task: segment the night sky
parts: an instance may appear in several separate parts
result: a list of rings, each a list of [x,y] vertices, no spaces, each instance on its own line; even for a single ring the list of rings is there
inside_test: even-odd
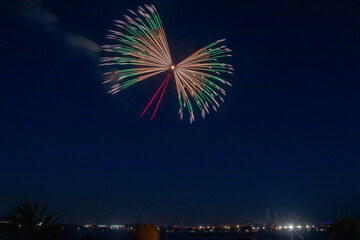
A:
[[[0,160],[0,215],[5,214],[13,206],[25,200],[40,201],[59,213],[61,222],[117,224],[136,221],[169,224],[199,224],[264,222],[266,208],[270,208],[270,214],[277,210],[281,221],[319,221],[332,220],[339,215],[360,215],[360,82],[360,4],[356,1],[291,1],[287,4],[265,0],[259,1],[220,0],[202,1],[157,1],[151,2],[127,0],[27,1],[0,0]],[[154,120],[138,117],[164,77],[154,77],[114,96],[107,94],[107,87],[102,84],[102,70],[98,65],[99,57],[104,56],[99,50],[100,45],[114,43],[105,38],[108,29],[113,29],[113,19],[121,19],[128,9],[134,9],[144,3],[153,3],[160,13],[175,63],[204,46],[219,39],[226,38],[225,44],[233,50],[233,57],[227,61],[235,67],[235,75],[223,75],[234,87],[226,87],[227,97],[218,112],[212,111],[205,120],[196,115],[195,122],[190,126],[187,115],[182,122],[178,116],[178,103],[174,82],[170,83]]]

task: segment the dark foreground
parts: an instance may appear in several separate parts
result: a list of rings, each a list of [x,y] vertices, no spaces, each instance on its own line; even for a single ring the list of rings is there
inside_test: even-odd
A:
[[[253,234],[256,240],[328,240],[326,233],[322,232],[295,232],[261,232]],[[238,234],[228,235],[190,235],[187,233],[171,233],[163,232],[161,236],[160,240],[244,240],[247,238],[242,235]],[[124,232],[108,231],[100,232],[102,231],[93,232],[87,231],[85,232],[75,232],[67,235],[65,240],[74,240],[78,239],[82,237],[89,236],[95,237],[99,240],[131,240],[131,232]]]

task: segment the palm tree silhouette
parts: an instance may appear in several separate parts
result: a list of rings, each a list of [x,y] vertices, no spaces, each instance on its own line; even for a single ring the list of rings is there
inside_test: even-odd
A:
[[[4,239],[9,240],[53,240],[60,239],[60,229],[56,222],[58,219],[58,213],[51,213],[45,216],[46,209],[48,208],[44,204],[40,209],[38,203],[34,203],[32,204],[28,201],[22,203],[18,206],[14,207],[9,214],[5,215],[1,220],[7,222],[1,227],[0,231],[3,235]]]

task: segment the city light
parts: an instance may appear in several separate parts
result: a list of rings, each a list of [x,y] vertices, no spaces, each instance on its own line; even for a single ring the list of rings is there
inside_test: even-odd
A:
[[[169,233],[175,233],[180,232],[192,234],[196,235],[197,234],[201,235],[204,234],[234,234],[249,233],[249,234],[261,232],[304,232],[315,231],[319,232],[328,231],[329,227],[331,223],[326,223],[315,225],[311,225],[307,223],[284,223],[280,225],[276,225],[263,223],[252,223],[250,224],[237,224],[215,225],[196,225],[192,226],[170,225],[161,225],[156,227],[162,232]],[[110,225],[104,224],[100,224],[92,223],[94,224],[79,225],[81,224],[75,225],[69,224],[62,225],[62,229],[70,226],[77,231],[90,231],[88,232],[99,231],[103,232],[110,231],[119,231],[130,232],[136,229],[137,224],[114,224]],[[0,222],[0,224],[4,224],[7,222]]]

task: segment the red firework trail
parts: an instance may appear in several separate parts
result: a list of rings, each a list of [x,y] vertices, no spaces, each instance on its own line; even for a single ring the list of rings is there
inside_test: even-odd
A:
[[[146,107],[145,109],[141,115],[141,117],[143,116],[154,100],[155,98],[158,94],[161,89],[165,83],[170,77],[170,73],[168,73],[168,74],[157,91],[149,103]]]
[[[155,115],[161,101],[163,96],[168,83],[169,82],[170,74],[168,74],[165,86],[163,90],[157,105],[155,110],[151,118],[151,120],[153,119],[154,115]]]

